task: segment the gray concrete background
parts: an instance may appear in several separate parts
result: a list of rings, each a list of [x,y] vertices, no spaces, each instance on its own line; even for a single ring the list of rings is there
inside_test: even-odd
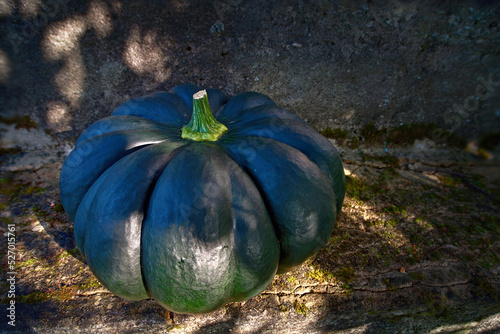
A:
[[[319,0],[255,1],[233,0],[199,1],[131,1],[5,0],[0,3],[1,36],[0,41],[0,108],[3,119],[26,114],[52,137],[77,137],[91,123],[110,114],[119,104],[132,97],[158,90],[167,90],[180,83],[189,82],[205,87],[217,87],[229,95],[251,90],[267,94],[278,104],[295,112],[319,129],[341,127],[356,135],[364,124],[372,122],[379,127],[392,127],[413,122],[434,123],[465,138],[476,139],[500,129],[500,6],[498,1],[333,1]]]

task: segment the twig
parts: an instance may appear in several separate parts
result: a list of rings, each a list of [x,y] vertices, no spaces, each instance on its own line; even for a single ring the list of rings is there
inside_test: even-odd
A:
[[[87,291],[78,293],[75,295],[82,296],[86,296],[98,294],[103,293],[110,294],[111,292],[105,289],[98,289],[100,290]]]

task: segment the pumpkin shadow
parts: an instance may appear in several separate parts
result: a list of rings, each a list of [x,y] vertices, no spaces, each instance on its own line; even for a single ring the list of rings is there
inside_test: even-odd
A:
[[[198,334],[219,333],[229,333],[233,331],[237,331],[240,326],[239,324],[244,312],[242,309],[244,306],[240,303],[234,303],[228,305],[224,308],[225,312],[228,316],[228,319],[216,321],[201,327],[194,333]],[[268,329],[271,329],[272,325],[271,323],[266,322],[255,329],[250,333],[261,333]]]
[[[230,315],[228,320],[221,320],[205,325],[197,330],[195,333],[197,334],[220,333],[228,333],[232,331],[237,328],[239,319],[242,315],[241,310],[241,306],[237,305],[229,305],[225,307],[226,314]]]

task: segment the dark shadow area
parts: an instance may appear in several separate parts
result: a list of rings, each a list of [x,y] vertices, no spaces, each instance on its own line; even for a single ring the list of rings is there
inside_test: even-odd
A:
[[[237,304],[231,304],[225,308],[226,312],[228,315],[229,319],[222,321],[215,322],[208,325],[202,327],[196,331],[197,334],[216,333],[228,333],[236,329],[238,325],[238,322],[242,315],[240,309],[241,307]]]

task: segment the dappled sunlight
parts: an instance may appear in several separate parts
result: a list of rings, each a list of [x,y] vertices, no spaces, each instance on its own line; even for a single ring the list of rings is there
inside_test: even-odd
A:
[[[397,215],[381,210],[376,203],[360,201],[354,199],[346,196],[344,207],[342,212],[351,219],[341,219],[338,224],[338,228],[352,231],[355,230],[361,231],[361,233],[369,233],[374,239],[378,240],[372,250],[378,248],[390,247],[395,250],[400,249],[406,245],[410,244],[410,240],[407,234],[401,227],[402,220],[407,217],[400,217]]]
[[[12,70],[12,64],[6,53],[2,50],[0,50],[0,81],[1,83],[5,83],[10,79],[10,75]]]
[[[54,83],[60,93],[70,105],[73,108],[78,108],[84,91],[84,82],[86,74],[79,43],[87,28],[85,16],[77,15],[59,22],[54,23],[48,27],[42,40],[42,49],[47,60],[52,61],[65,60],[64,64],[60,70],[55,76]],[[65,102],[58,102],[58,107],[54,109],[55,101],[48,104],[48,112],[45,119],[51,128],[61,123],[61,113],[67,114]]]
[[[85,17],[80,15],[76,15],[62,21],[56,22],[50,25],[45,32],[42,41],[42,48],[45,58],[50,61],[57,61],[69,56],[75,52],[80,53],[79,41],[87,29],[87,25]]]
[[[56,74],[54,82],[59,91],[65,98],[69,102],[71,107],[76,108],[79,106],[84,90],[84,82],[86,74],[85,66],[80,53],[74,53],[67,58],[65,63],[61,70]]]
[[[107,5],[101,1],[93,1],[89,6],[88,11],[86,15],[75,15],[62,21],[56,22],[50,25],[45,32],[41,44],[45,59],[52,62],[64,60],[63,66],[55,76],[54,83],[60,93],[69,105],[61,101],[58,102],[52,101],[47,104],[47,114],[46,119],[50,128],[55,129],[56,127],[62,131],[70,130],[70,121],[68,117],[69,112],[68,108],[75,109],[79,107],[84,93],[85,85],[85,81],[87,74],[80,47],[80,40],[89,29],[93,29],[99,38],[104,38],[112,32],[113,26],[109,9]]]
[[[353,170],[354,169],[350,166],[348,166],[344,165],[344,174],[347,176],[351,175]]]
[[[46,111],[46,121],[49,129],[53,130],[55,132],[69,131],[72,129],[71,124],[71,118],[69,113],[69,109],[68,105],[63,102],[59,101],[50,101],[45,105]]]
[[[125,46],[124,57],[124,63],[138,75],[152,75],[158,83],[165,80],[170,76],[170,69],[166,69],[166,64],[169,58],[163,50],[165,43],[159,40],[156,32],[150,30],[142,33],[139,27],[136,24],[131,30]]]
[[[14,12],[15,5],[13,0],[0,0],[0,17],[4,17],[12,14],[13,10]]]
[[[38,14],[39,14],[42,4],[42,0],[20,0],[18,4],[18,9],[21,14],[25,19],[29,19],[34,17]]]
[[[107,36],[112,32],[113,28],[113,23],[111,19],[111,15],[109,9],[107,5],[101,1],[95,1],[90,4],[86,18],[88,27],[94,29],[95,33],[99,38],[103,38]]]

